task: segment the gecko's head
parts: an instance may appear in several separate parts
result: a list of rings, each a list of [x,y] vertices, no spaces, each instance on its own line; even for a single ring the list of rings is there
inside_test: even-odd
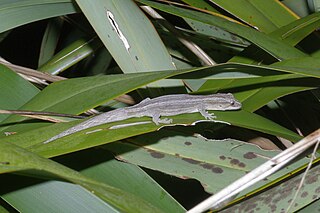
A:
[[[235,100],[230,100],[229,103],[225,104],[227,105],[227,109],[232,110],[241,109],[242,105],[238,100],[234,99]]]
[[[234,110],[241,109],[242,105],[239,101],[235,99],[233,95],[230,93],[226,93],[228,94],[215,94],[215,98],[210,99],[210,100],[207,107],[209,111],[210,110]]]

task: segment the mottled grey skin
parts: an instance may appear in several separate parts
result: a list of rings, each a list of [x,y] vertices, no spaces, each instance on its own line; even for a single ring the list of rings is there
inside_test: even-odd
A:
[[[45,141],[44,143],[48,143],[59,138],[96,126],[117,121],[120,121],[135,117],[141,117],[145,116],[152,117],[152,121],[157,125],[161,123],[167,124],[172,123],[172,119],[160,119],[161,116],[172,116],[187,113],[199,112],[207,119],[211,120],[215,117],[206,110],[217,110],[221,111],[228,110],[236,110],[241,108],[241,103],[234,98],[232,94],[228,93],[226,94],[220,93],[222,94],[204,95],[194,95],[182,94],[161,96],[153,99],[148,98],[133,106],[118,109],[101,114],[79,124]]]

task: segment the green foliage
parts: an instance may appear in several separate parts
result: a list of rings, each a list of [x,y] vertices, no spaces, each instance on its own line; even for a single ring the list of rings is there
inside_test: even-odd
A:
[[[320,42],[315,31],[320,28],[320,13],[313,13],[301,18],[277,0],[257,1],[210,1],[188,0],[182,1],[185,5],[146,0],[112,0],[108,1],[98,0],[94,2],[84,0],[44,1],[16,1],[2,0],[0,4],[0,56],[12,63],[34,68],[48,75],[59,75],[71,78],[46,85],[46,79],[31,83],[25,78],[30,72],[20,76],[15,72],[16,68],[7,63],[0,64],[0,109],[41,111],[80,115],[94,108],[103,111],[127,106],[132,100],[129,95],[139,102],[144,98],[179,93],[210,94],[220,92],[231,92],[242,104],[242,110],[214,112],[217,122],[203,122],[200,113],[195,113],[172,116],[172,125],[155,126],[148,117],[136,118],[100,125],[62,138],[45,145],[45,140],[83,121],[52,116],[30,118],[16,115],[0,115],[0,180],[2,184],[0,191],[0,212],[16,209],[22,212],[182,212],[201,201],[204,193],[215,193],[277,154],[290,142],[295,142],[302,138],[297,132],[306,135],[319,127],[319,66]],[[259,207],[255,212],[269,212],[275,207],[265,204],[264,200],[271,195],[276,195],[269,199],[277,199],[283,193],[275,187],[281,181],[280,189],[286,190],[287,185],[297,186],[300,168],[308,162],[308,158],[303,158],[279,172],[260,182],[238,196],[256,193],[248,200],[244,200],[229,208],[230,211],[249,208],[248,203],[256,202]],[[308,196],[300,196],[291,210],[300,211],[305,207],[313,209],[320,197],[313,191],[318,181],[305,187],[303,192],[309,192]],[[165,174],[177,177],[184,188],[197,187],[197,192],[179,196],[181,189],[167,180]],[[141,9],[147,5],[155,9],[168,21],[153,18]],[[285,198],[276,204],[276,209],[284,209],[295,192],[291,190]],[[14,39],[21,39],[35,47],[31,52],[15,44]],[[209,66],[199,57],[199,53],[219,63]],[[138,125],[115,129],[109,127],[130,123],[142,122]],[[202,188],[183,179],[195,179],[201,183]],[[166,27],[168,22],[177,27],[178,34]],[[32,33],[21,36],[20,31],[31,28]],[[319,163],[310,171],[313,176],[319,169]],[[33,39],[33,34],[42,34],[41,39]],[[56,125],[48,121],[60,121]]]

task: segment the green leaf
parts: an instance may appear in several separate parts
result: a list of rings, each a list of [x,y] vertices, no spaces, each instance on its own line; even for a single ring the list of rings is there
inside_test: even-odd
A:
[[[292,46],[296,45],[297,43],[301,41],[311,33],[318,28],[320,23],[319,18],[319,12],[297,20],[290,23],[268,34],[271,36],[281,40],[286,43]],[[256,47],[251,45],[244,50],[241,54],[236,56],[229,60],[229,62],[235,62],[251,64],[259,64],[265,61],[266,55],[262,50],[256,48]]]
[[[26,187],[22,187],[11,192],[4,194],[0,197],[20,212],[32,212],[36,213],[45,212],[55,212],[59,211],[74,212],[106,212],[118,213],[120,212],[107,203],[102,201],[101,199],[79,185],[60,181],[49,181],[37,183],[37,184],[25,177],[12,177],[4,178],[4,174],[0,180],[4,183],[14,182],[19,184],[28,182],[28,179],[31,183]]]
[[[292,13],[285,7],[282,4],[275,0],[267,0],[263,1],[256,0],[250,1],[242,0],[234,1],[214,0],[210,1],[217,5],[222,9],[226,11],[241,20],[257,28],[261,31],[267,33],[274,31],[278,28],[288,24],[293,21],[297,19],[298,17]]]
[[[290,94],[300,91],[310,90],[316,88],[319,84],[320,81],[318,79],[310,78],[300,78],[299,76],[292,74],[285,74],[283,75],[276,75],[254,78],[232,79],[207,80],[198,91],[202,93],[205,92],[214,92],[221,91],[221,87],[222,89],[228,91],[234,91],[235,96],[242,104],[242,108],[248,111],[252,112],[258,109],[272,101],[276,99],[284,96]]]
[[[170,56],[158,35],[147,18],[133,1],[121,1],[109,0],[111,1],[98,0],[93,3],[85,0],[76,0],[84,14],[87,18],[104,44],[116,61],[117,63],[124,73],[141,72],[156,70],[171,70],[175,69]]]
[[[1,152],[0,153],[0,173],[23,170],[36,170],[53,174],[57,176],[73,182],[89,190],[88,192],[92,197],[92,193],[104,200],[106,202],[114,206],[122,211],[129,212],[137,212],[141,208],[148,211],[154,212],[162,212],[156,208],[144,201],[139,198],[121,190],[115,188],[88,178],[75,171],[68,168],[57,163],[30,152],[12,144],[4,142],[1,142],[0,145]]]
[[[36,87],[27,81],[17,74],[6,67],[4,65],[0,64],[0,76],[1,74],[0,81],[0,95],[1,99],[0,104],[0,109],[7,109],[11,110],[19,108],[37,94],[40,91]],[[9,116],[10,115],[1,115],[0,113],[0,122]]]
[[[37,153],[46,157],[52,157],[93,147],[142,134],[155,131],[164,125],[157,126],[152,122],[150,118],[143,117],[141,118],[133,118],[122,121],[104,124],[87,129],[58,139],[47,144],[43,144],[44,141],[65,130],[77,124],[82,121],[55,124],[48,127],[39,128],[25,133],[17,134],[1,139],[2,140],[6,141],[10,138],[10,142]],[[282,137],[292,141],[296,141],[300,139],[300,136],[289,130],[273,122],[258,115],[241,110],[242,111],[214,111],[215,116],[217,117],[215,122],[219,122],[226,123]],[[198,113],[193,113],[174,116],[170,116],[173,120],[172,126],[181,124],[188,125],[203,120],[203,116]],[[121,128],[113,128],[116,126],[124,124],[136,123],[139,122],[144,122],[137,125],[128,126]]]
[[[241,37],[250,41],[271,55],[279,60],[302,57],[307,55],[295,48],[290,46],[279,40],[250,28],[230,21],[217,16],[207,14],[199,12],[166,5],[150,1],[144,0],[137,0],[140,2],[158,9],[171,14],[185,18],[187,18],[205,23],[211,25],[216,26],[235,34]]]
[[[179,132],[161,130],[155,134],[153,133],[132,138],[127,141],[116,142],[102,147],[114,153],[118,159],[133,164],[159,171],[185,179],[195,179],[199,180],[207,192],[214,194],[255,168],[267,161],[267,159],[279,154],[279,151],[262,150],[258,146],[231,139],[219,140],[211,140],[193,136]],[[273,175],[253,187],[256,188],[266,184],[308,162],[308,159],[304,159],[293,165],[288,167]],[[249,192],[252,188],[243,192],[244,194]],[[215,181],[212,181],[213,176]]]
[[[88,77],[66,80],[53,83],[47,87],[22,107],[19,109],[24,109],[40,111],[45,111],[60,112],[70,114],[79,114],[115,98],[123,94],[155,81],[175,75],[189,72],[194,70],[186,70],[182,71],[172,71],[150,72],[141,73],[123,74],[103,76]],[[18,125],[13,126],[8,129],[8,127],[2,128],[1,131],[7,130],[17,132],[25,131],[40,126],[28,124],[24,125],[22,122],[20,129]],[[9,123],[26,120],[25,118],[16,116],[11,116],[3,122],[5,123]],[[45,124],[41,123],[41,127]]]
[[[62,0],[58,1],[54,0],[40,0],[18,1],[5,0],[0,2],[0,20],[6,20],[1,22],[0,27],[0,33],[28,23],[37,21],[52,17],[69,14],[76,13],[77,11],[73,3],[69,0]]]
[[[71,154],[69,158],[83,166],[84,165],[91,165],[90,167],[86,167],[81,173],[96,180],[123,190],[133,194],[142,198],[165,212],[185,212],[185,209],[176,201],[172,198],[168,192],[167,192],[141,168],[135,165],[121,162],[115,159],[113,154],[101,148],[97,148],[99,149],[89,150],[85,152]],[[93,160],[92,156],[95,156]]]

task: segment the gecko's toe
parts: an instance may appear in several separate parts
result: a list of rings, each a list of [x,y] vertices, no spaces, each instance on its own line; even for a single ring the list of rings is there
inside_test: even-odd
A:
[[[165,118],[160,120],[157,122],[164,124],[169,124],[173,122],[173,120],[168,118]]]

